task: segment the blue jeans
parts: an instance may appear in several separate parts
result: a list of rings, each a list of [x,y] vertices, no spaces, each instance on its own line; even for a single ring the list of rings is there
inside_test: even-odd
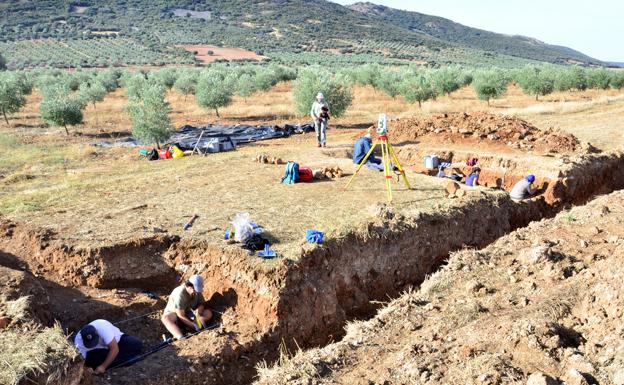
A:
[[[114,367],[124,363],[141,354],[143,349],[143,343],[136,338],[125,334],[123,334],[118,343],[119,349],[118,355],[109,367]],[[109,349],[96,349],[92,350],[89,350],[85,359],[85,366],[95,369],[105,361],[108,354]]]
[[[326,138],[327,120],[325,119],[321,119],[319,120],[315,120],[315,130],[317,137],[317,144],[325,145],[326,143]]]
[[[373,155],[371,153],[371,155],[365,164],[367,168],[368,168],[375,171],[382,171],[384,170],[384,166],[381,159],[377,158]]]

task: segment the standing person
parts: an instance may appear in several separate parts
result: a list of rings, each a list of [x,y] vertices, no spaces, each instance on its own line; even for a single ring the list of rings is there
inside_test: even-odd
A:
[[[189,328],[198,332],[212,317],[212,312],[206,308],[205,301],[203,295],[203,278],[198,275],[193,275],[183,284],[175,288],[170,295],[161,320],[169,332],[177,339],[183,338],[182,328]],[[196,322],[192,321],[193,315],[193,311],[195,311],[194,317]]]
[[[468,186],[472,186],[473,187],[478,185],[479,178],[481,169],[478,167],[474,167],[471,172],[466,178],[466,180],[465,184]]]
[[[324,96],[320,91],[317,95],[315,100],[312,105],[310,114],[314,121],[316,136],[317,134],[317,147],[326,146],[326,131],[329,118],[329,106],[325,101]]]
[[[532,186],[535,180],[535,176],[531,174],[516,183],[510,193],[511,200],[518,201],[528,198],[535,193],[536,190]]]
[[[143,345],[141,341],[133,337],[123,333],[116,327],[107,320],[99,319],[89,323],[78,332],[74,340],[75,345],[85,360],[85,366],[92,369],[98,374],[102,374],[110,367],[114,367],[124,363],[140,355],[143,349]]]

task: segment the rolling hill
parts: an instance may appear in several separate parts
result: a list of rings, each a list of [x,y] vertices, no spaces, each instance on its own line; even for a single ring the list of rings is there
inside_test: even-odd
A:
[[[11,0],[0,2],[0,53],[4,55],[10,68],[45,66],[77,66],[194,64],[193,54],[176,47],[182,44],[205,44],[245,48],[263,54],[276,62],[293,63],[327,62],[332,64],[374,62],[400,64],[413,62],[440,65],[450,64],[515,66],[537,61],[556,63],[603,64],[598,61],[568,48],[552,46],[527,38],[511,37],[462,26],[445,19],[363,3],[347,7],[329,1],[281,0],[254,1],[240,0],[195,0],[179,1],[157,0],[90,0],[71,2],[60,0],[35,1]]]

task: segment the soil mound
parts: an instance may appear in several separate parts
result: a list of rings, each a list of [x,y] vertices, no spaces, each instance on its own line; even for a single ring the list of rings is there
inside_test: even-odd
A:
[[[534,150],[552,153],[583,153],[596,152],[594,148],[588,143],[582,143],[574,135],[551,129],[541,130],[526,121],[516,117],[484,113],[458,113],[454,114],[445,114],[426,117],[417,117],[398,119],[392,122],[392,135],[395,142],[413,141],[419,137],[430,135],[441,135],[449,138],[471,138],[479,142],[496,142],[503,143],[512,148],[527,150]]]

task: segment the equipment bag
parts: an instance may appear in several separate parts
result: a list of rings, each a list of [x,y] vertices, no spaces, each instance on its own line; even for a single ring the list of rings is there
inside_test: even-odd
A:
[[[152,149],[147,155],[147,159],[150,161],[158,160],[159,159],[159,155],[157,150],[156,149]]]
[[[288,161],[285,168],[285,175],[282,179],[282,183],[287,184],[293,184],[298,182],[299,180],[299,164],[295,162],[291,161]]]
[[[300,167],[298,172],[299,174],[299,181],[302,182],[311,182],[313,179],[313,172],[310,168],[306,167]]]

